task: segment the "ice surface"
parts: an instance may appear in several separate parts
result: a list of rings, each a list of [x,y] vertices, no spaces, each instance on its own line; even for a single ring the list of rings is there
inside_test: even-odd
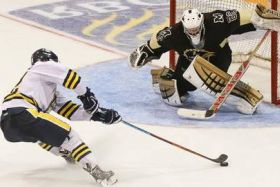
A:
[[[74,68],[87,65],[94,64],[78,70],[86,79],[104,106],[116,108],[123,115],[124,119],[155,134],[213,158],[225,153],[229,155],[229,167],[222,168],[218,165],[205,160],[167,144],[141,132],[121,124],[109,126],[91,122],[75,122],[71,124],[93,151],[100,164],[105,168],[112,169],[117,175],[120,181],[114,186],[119,187],[213,187],[246,187],[250,186],[259,187],[279,187],[280,162],[279,117],[279,108],[263,103],[255,116],[246,116],[235,113],[231,108],[224,107],[212,121],[204,122],[179,119],[175,113],[175,109],[165,105],[159,100],[159,96],[153,94],[149,73],[150,67],[146,67],[136,72],[129,69],[124,59],[109,61],[120,57],[115,54],[111,54],[106,51],[96,48],[4,18],[0,16],[1,43],[1,66],[0,71],[1,89],[0,94],[1,98],[8,93],[29,66],[30,54],[39,47],[48,47],[61,54],[62,62]],[[59,187],[63,186],[72,187],[82,187],[97,186],[89,175],[77,167],[67,166],[62,158],[57,158],[43,150],[38,145],[23,143],[14,144],[6,142],[0,134],[0,187]],[[269,83],[269,79],[260,78],[260,74],[267,74],[250,68],[245,80],[255,85],[258,89],[266,87]],[[20,0],[0,0],[1,11],[10,4],[9,10],[20,5],[27,6],[39,2],[35,0],[28,0],[24,3]],[[200,93],[194,93],[190,102],[193,105],[205,104],[209,106],[210,98]],[[79,54],[73,53],[79,50]]]

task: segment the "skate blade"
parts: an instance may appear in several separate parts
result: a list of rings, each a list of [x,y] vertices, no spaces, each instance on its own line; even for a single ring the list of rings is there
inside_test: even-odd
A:
[[[118,179],[117,179],[112,176],[112,178],[111,176],[109,180],[104,180],[99,184],[103,185],[101,186],[104,187],[110,186],[118,182]]]

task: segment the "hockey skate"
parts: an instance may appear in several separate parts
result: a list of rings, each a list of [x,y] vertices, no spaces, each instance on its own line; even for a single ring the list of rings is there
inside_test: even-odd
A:
[[[87,163],[85,168],[84,166],[84,170],[90,173],[96,181],[96,182],[100,184],[104,187],[112,185],[116,183],[117,181],[117,180],[114,176],[114,172],[110,171],[105,171],[101,170],[99,166],[97,165],[96,165],[93,167],[89,164]]]

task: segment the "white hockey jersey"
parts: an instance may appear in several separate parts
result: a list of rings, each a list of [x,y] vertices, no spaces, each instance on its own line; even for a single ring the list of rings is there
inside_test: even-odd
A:
[[[20,107],[31,108],[35,108],[39,110],[44,112],[48,112],[52,110],[56,112],[60,115],[65,117],[71,120],[90,120],[91,116],[84,110],[82,106],[72,102],[71,100],[68,100],[57,92],[57,85],[61,85],[66,88],[74,91],[78,95],[82,95],[86,93],[86,87],[81,82],[81,77],[73,70],[68,68],[62,64],[53,61],[41,62],[39,61],[31,67],[28,70],[21,79],[11,92],[11,93],[6,96],[2,105],[2,111],[8,108]]]

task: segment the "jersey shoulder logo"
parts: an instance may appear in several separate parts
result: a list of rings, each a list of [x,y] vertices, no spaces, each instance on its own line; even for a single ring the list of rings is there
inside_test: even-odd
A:
[[[213,15],[214,19],[214,23],[224,23],[224,17],[222,13],[214,13]]]
[[[238,15],[236,10],[230,10],[226,11],[226,18],[228,23],[230,23],[238,19]]]
[[[167,37],[171,35],[171,30],[169,29],[163,29],[165,30],[161,30],[157,35],[157,39],[158,41],[162,41]]]

